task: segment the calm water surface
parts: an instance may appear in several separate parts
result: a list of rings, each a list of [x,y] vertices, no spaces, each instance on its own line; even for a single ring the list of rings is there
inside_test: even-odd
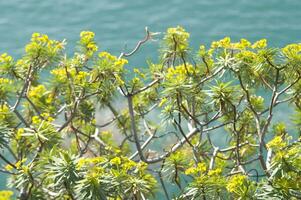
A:
[[[295,0],[188,0],[184,1],[176,0],[119,0],[51,0],[0,0],[0,53],[6,52],[19,58],[23,53],[25,45],[29,40],[33,32],[39,32],[47,34],[51,37],[59,40],[67,39],[68,43],[67,50],[71,53],[82,30],[90,30],[96,32],[96,39],[102,49],[118,55],[126,46],[129,50],[144,34],[144,27],[148,26],[151,31],[158,32],[163,32],[170,26],[183,25],[191,34],[191,41],[193,48],[197,49],[200,44],[208,44],[212,41],[228,36],[235,40],[246,38],[252,41],[263,38],[267,38],[270,46],[282,46],[289,43],[296,43],[301,42],[301,0]],[[144,67],[146,58],[156,59],[159,42],[153,42],[145,46],[142,51],[136,54],[131,60],[132,65]],[[5,178],[0,175],[0,189],[5,188]],[[277,119],[284,120],[285,115],[277,115]]]

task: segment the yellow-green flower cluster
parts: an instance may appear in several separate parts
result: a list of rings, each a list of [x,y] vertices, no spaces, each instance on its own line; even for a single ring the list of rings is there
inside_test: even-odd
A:
[[[0,74],[6,74],[9,70],[10,66],[11,67],[13,63],[13,58],[6,53],[4,53],[0,55]]]
[[[140,164],[139,166],[139,162],[138,164],[135,162],[131,160],[126,160],[128,161],[123,164],[123,169],[127,171],[130,170],[135,167],[140,168],[138,167],[142,165]]]
[[[0,193],[0,200],[10,200],[13,194],[13,192],[9,190],[1,190]]]
[[[232,43],[228,46],[229,48],[234,49],[238,49],[243,50],[247,48],[250,48],[251,46],[251,42],[243,38],[239,41],[241,42]]]
[[[117,72],[121,72],[123,70],[123,66],[129,62],[125,59],[119,59],[115,56],[114,56],[107,52],[102,52],[98,55],[102,62],[102,65],[107,65],[112,70]]]
[[[6,53],[4,53],[0,55],[0,61],[1,65],[3,63],[9,63],[13,61],[13,58]]]
[[[133,70],[135,74],[136,74],[142,78],[145,79],[146,77],[147,76],[138,69],[139,68],[134,68],[134,70]]]
[[[296,59],[297,57],[297,59],[301,57],[300,53],[301,51],[301,43],[297,44],[290,44],[286,46],[282,49],[283,54],[287,57],[291,59]]]
[[[25,57],[22,58],[17,60],[15,64],[15,68],[16,67],[14,72],[19,76],[26,76],[27,73],[29,68],[30,68],[31,64],[32,63],[27,61],[29,60]]]
[[[145,171],[147,169],[148,165],[144,162],[139,162],[138,164],[137,162],[137,167],[138,171]]]
[[[251,46],[253,49],[262,49],[266,47],[267,45],[267,40],[266,39],[262,39],[257,41]]]
[[[32,124],[35,125],[39,125],[42,121],[39,116],[33,116],[32,119]]]
[[[54,118],[49,115],[51,114],[47,113],[42,113],[40,118],[39,116],[33,116],[32,119],[32,123],[33,125],[37,125],[41,124],[42,120],[41,117],[42,117],[44,118],[42,119],[50,123],[54,121]]]
[[[15,136],[16,140],[20,140],[22,137],[25,131],[24,132],[24,128],[20,128],[18,129],[17,130]]]
[[[84,49],[86,55],[89,59],[98,49],[98,48],[94,40],[94,38],[95,34],[93,32],[89,31],[82,31],[80,34],[80,43]]]
[[[25,51],[31,60],[34,60],[38,58],[42,60],[42,61],[46,61],[47,59],[48,63],[52,58],[56,57],[59,52],[64,49],[64,42],[62,42],[54,40],[49,39],[47,35],[38,33],[33,33],[32,35],[31,42],[25,46]]]
[[[87,82],[87,78],[89,77],[89,73],[88,73],[84,71],[80,71],[75,75],[74,80],[75,84],[84,86]]]
[[[120,157],[116,157],[112,159],[111,158],[110,162],[112,165],[116,165],[117,166],[121,164],[121,158]]]
[[[77,168],[80,169],[84,167],[85,166],[89,166],[99,164],[101,164],[107,161],[107,159],[103,157],[94,157],[92,158],[80,158],[77,163]]]
[[[111,159],[107,159],[106,157],[99,156],[101,157],[86,158],[82,158],[78,159],[77,166],[78,170],[87,168],[91,171],[98,167],[102,167],[104,171],[104,167],[109,165],[113,167],[114,168],[109,168],[110,173],[114,173],[116,171],[115,168],[116,167],[124,172],[127,172],[135,167],[136,167],[137,170],[142,172],[143,171],[147,168],[147,166],[144,162],[137,163],[131,160],[126,157],[118,156],[112,157]]]
[[[101,52],[98,54],[99,58],[104,58],[111,61],[116,61],[117,59],[117,57],[113,55],[112,55],[108,52],[105,51]]]
[[[185,64],[187,65],[182,64],[182,65],[177,66],[173,68],[173,67],[168,68],[167,72],[165,76],[167,81],[173,83],[178,84],[176,85],[181,84],[187,80],[188,75],[190,75],[196,73],[196,71],[194,67],[190,64]]]
[[[163,97],[158,105],[158,107],[162,107],[164,105],[168,102],[168,100],[165,96],[164,99]]]
[[[95,68],[92,73],[92,80],[97,79],[95,78],[106,77],[108,81],[109,80],[115,80],[118,86],[124,85],[124,81],[122,78],[122,74],[124,70],[124,65],[128,63],[129,62],[125,59],[121,59],[123,58],[118,59],[116,56],[114,56],[107,52],[101,52],[98,54],[98,58],[95,64]]]
[[[231,46],[231,41],[230,37],[226,37],[218,41],[213,41],[211,44],[211,48],[215,49],[216,48],[222,48],[220,47],[226,48],[230,48]]]
[[[228,191],[232,193],[238,190],[239,190],[240,187],[244,185],[244,184],[247,179],[248,178],[244,175],[238,174],[233,176],[229,179],[226,187]]]
[[[45,119],[46,121],[51,123],[52,122],[55,120],[53,117],[51,117],[49,113],[43,113],[42,112],[41,117],[43,117],[44,121]]]
[[[53,104],[54,100],[54,93],[48,91],[44,85],[40,84],[41,85],[33,86],[31,87],[28,93],[28,97],[37,108],[41,109],[45,108],[47,109],[40,112],[50,112],[52,107],[48,107],[51,106]],[[47,107],[47,108],[45,107],[46,105]]]
[[[199,48],[199,55],[203,57],[204,56],[205,56],[207,52],[206,49],[205,45],[201,45]]]
[[[14,167],[12,165],[8,164],[5,166],[5,170],[8,171],[10,171],[14,169]]]
[[[6,98],[8,93],[11,91],[11,87],[12,81],[10,79],[4,78],[0,78],[0,98],[4,99],[5,98]]]
[[[168,51],[173,51],[181,53],[183,53],[188,50],[188,42],[190,35],[188,32],[186,32],[184,28],[180,26],[178,26],[174,28],[168,28],[167,31],[166,36],[165,34],[164,40],[168,48]]]
[[[256,96],[255,95],[251,96],[250,100],[252,105],[255,109],[255,110],[260,111],[262,111],[264,108],[264,98],[260,96]]]
[[[54,78],[56,83],[65,84],[70,80],[67,79],[71,79],[75,85],[86,86],[84,85],[88,84],[88,78],[90,75],[88,72],[84,71],[77,71],[74,67],[73,69],[72,67],[67,69],[68,71],[67,70],[66,72],[66,68],[58,68],[51,70],[50,74],[54,75]]]
[[[246,51],[242,51],[237,54],[236,55],[236,56],[246,62],[252,62],[256,59],[257,55],[257,54],[252,51],[244,50]]]
[[[274,134],[280,136],[284,136],[286,133],[286,126],[284,122],[280,122],[278,123],[273,126],[273,130]]]
[[[25,157],[24,159],[17,161],[14,165],[18,170],[22,168],[22,166],[26,161],[27,160]],[[5,166],[5,169],[8,171],[10,171],[14,169],[15,168],[11,165],[9,164]]]
[[[269,149],[278,150],[286,146],[287,144],[285,140],[284,140],[282,136],[278,135],[280,136],[276,136],[269,142],[268,142],[267,146]]]
[[[199,50],[199,52],[198,52],[201,57],[206,57],[207,55],[207,59],[208,59],[208,55],[210,59],[208,60],[206,60],[207,64],[213,64],[213,60],[212,56],[214,52],[215,49],[213,48],[209,48],[207,51],[205,45],[200,45]],[[209,61],[211,63],[208,63]]]
[[[3,104],[1,105],[0,106],[0,121],[7,119],[8,115],[10,115],[10,110],[8,106],[4,104]]]
[[[195,175],[199,173],[205,173],[207,171],[207,167],[205,163],[198,163],[196,167],[192,167],[188,168],[185,172],[185,174],[190,175]]]
[[[47,91],[44,85],[39,85],[35,87],[31,87],[31,89],[28,94],[29,98],[39,98],[44,95],[45,92]]]
[[[231,43],[231,41],[230,37],[226,37],[218,41],[215,41],[211,43],[211,47],[212,49],[221,48],[237,49],[241,49],[242,50],[247,48],[258,49],[262,49],[266,47],[267,45],[267,41],[266,39],[262,39],[258,41],[257,41],[253,44],[251,44],[251,42],[243,38],[239,41],[241,42],[233,43]]]
[[[53,75],[54,75],[56,81],[63,83],[65,83],[67,79],[67,75],[66,70],[65,68],[58,68],[51,70],[50,74],[51,73]],[[74,69],[70,69],[72,70],[68,70],[68,72],[71,76],[75,74],[76,72],[76,70]]]
[[[251,46],[251,42],[246,39],[243,38],[240,40],[239,47],[245,49],[243,48],[247,48]]]
[[[220,168],[215,168],[217,169],[210,170],[208,171],[208,175],[211,176],[221,175],[222,173],[222,169]]]
[[[4,78],[0,78],[0,84],[1,86],[5,84],[10,84],[11,82],[11,80]]]

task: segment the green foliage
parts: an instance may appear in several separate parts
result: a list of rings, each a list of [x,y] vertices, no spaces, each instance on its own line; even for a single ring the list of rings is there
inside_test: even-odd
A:
[[[0,55],[0,148],[1,172],[9,174],[8,186],[13,191],[0,191],[0,198],[10,199],[14,190],[16,197],[22,200],[33,199],[69,199],[76,200],[93,199],[97,200],[130,199],[140,200],[164,198],[158,195],[164,192],[166,199],[301,199],[301,192],[301,148],[300,144],[301,106],[300,96],[301,88],[301,44],[290,44],[282,48],[268,48],[266,38],[252,43],[244,38],[235,43],[228,37],[214,42],[208,47],[201,45],[197,53],[193,53],[189,45],[189,35],[183,27],[168,28],[162,39],[159,61],[148,61],[146,68],[133,68],[126,58],[135,54],[144,43],[153,38],[156,34],[146,30],[146,37],[129,53],[122,52],[119,57],[103,51],[98,51],[94,33],[89,31],[81,32],[77,48],[71,57],[65,54],[66,41],[51,40],[46,34],[34,33],[21,58],[15,59],[5,53]],[[276,108],[280,103],[295,110],[292,118],[285,112],[290,123],[278,121]]]

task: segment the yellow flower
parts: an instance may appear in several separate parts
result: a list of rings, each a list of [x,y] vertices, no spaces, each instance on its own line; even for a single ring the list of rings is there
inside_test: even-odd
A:
[[[167,98],[162,98],[162,99],[158,106],[161,107],[167,102]]]
[[[206,48],[205,49],[205,45],[200,45],[199,50],[200,52],[204,52]]]
[[[14,60],[13,59],[13,58],[6,53],[4,53],[0,55],[0,63],[8,63]]]
[[[212,42],[211,44],[211,48],[217,48],[221,47],[226,48],[230,47],[231,43],[231,41],[230,37],[226,37],[222,39],[221,40]]]
[[[99,49],[98,48],[95,42],[94,43],[94,38],[95,34],[93,32],[89,31],[82,31],[80,34],[80,43],[85,50],[85,54],[87,57],[91,57],[94,53],[95,52]]]
[[[135,76],[132,80],[133,84],[136,84],[140,82],[140,78],[136,77]]]
[[[131,169],[136,166],[136,162],[132,161],[133,160],[128,160],[123,166],[123,167],[126,171]]]
[[[12,166],[8,164],[5,166],[5,169],[8,171],[10,171],[14,169],[13,166]]]
[[[21,160],[19,160],[19,161],[15,163],[15,166],[18,168],[16,169],[20,169],[21,165],[26,162],[27,159],[25,158]]]
[[[97,45],[93,43],[89,43],[87,46],[88,49],[92,51],[97,51],[98,49]]]
[[[23,172],[23,173],[28,174],[29,172],[29,167],[27,166],[22,166],[22,168],[21,168]]]
[[[146,78],[145,74],[140,71],[139,69],[135,68],[134,67],[134,71],[133,69],[134,73],[138,74],[141,78],[145,79]]]
[[[40,37],[41,34],[36,32],[32,34],[32,38],[36,38]]]
[[[198,163],[197,168],[200,172],[205,172],[207,169],[206,164],[204,163]]]
[[[120,165],[121,163],[121,161],[120,157],[116,157],[112,159],[111,159],[110,163],[113,165]]]
[[[301,50],[301,44],[290,44],[286,46],[282,49],[282,52],[288,57],[293,57],[297,55],[298,55]]]
[[[104,163],[103,162],[107,160],[103,157],[93,157],[95,158],[90,158],[90,162],[94,164]]]
[[[119,86],[120,85],[121,86],[125,84],[125,83],[121,78],[119,75],[116,74],[114,75],[116,80]]]
[[[231,41],[230,37],[225,37],[225,38],[219,41],[220,46],[225,48],[228,47],[229,47]]]
[[[262,39],[260,40],[255,42],[251,47],[254,49],[259,48],[257,49],[262,49],[266,47],[267,45],[267,40],[266,39]]]
[[[47,91],[44,85],[39,85],[35,87],[32,87],[30,91],[29,92],[28,96],[31,98],[39,98]]]
[[[98,56],[101,58],[105,58],[112,61],[116,61],[117,59],[117,57],[110,54],[110,53],[103,51],[105,52],[100,52]]]
[[[206,172],[207,168],[205,163],[197,163],[199,164],[195,167],[191,167],[186,170],[185,173],[185,174],[189,175],[187,174],[195,174],[200,172],[202,173]]]
[[[187,169],[186,168],[185,173],[186,175],[195,174],[197,173],[197,169],[195,167],[191,167]]]
[[[24,128],[19,128],[17,131],[16,136],[15,136],[17,140],[20,140],[24,132]]]
[[[46,120],[49,122],[53,122],[55,119],[51,117],[49,113],[42,113],[41,116]]]
[[[137,168],[139,171],[143,171],[146,170],[147,166],[148,166],[147,163],[143,162],[139,162],[138,164],[137,162]]]
[[[2,120],[6,119],[6,117],[10,114],[10,110],[8,106],[4,104],[2,105],[0,105],[0,120]]]
[[[114,64],[118,66],[122,66],[128,63],[128,60],[124,59],[118,59]]]
[[[284,140],[283,142],[282,136],[278,136],[274,137],[269,143],[268,141],[267,148],[272,149],[270,148],[276,149],[280,149],[286,146],[286,142]]]
[[[76,168],[79,169],[80,169],[87,163],[86,158],[80,158],[77,163]]]
[[[12,195],[13,195],[13,192],[9,190],[4,190],[0,191],[0,200],[10,200]]]
[[[219,168],[218,168],[214,170],[210,170],[208,173],[209,176],[220,175],[222,172],[223,171]]]
[[[79,71],[77,75],[76,73],[75,79],[75,83],[79,84],[80,85],[85,85],[83,84],[87,83],[87,78],[89,75],[87,72],[81,71],[80,72]]]
[[[10,112],[9,107],[6,105],[4,104],[0,106],[0,113],[6,113]]]
[[[246,48],[251,46],[251,42],[250,42],[247,40],[243,38],[240,40],[240,44],[242,48]]]
[[[3,84],[10,84],[11,82],[11,80],[4,78],[0,78],[0,86]]]
[[[195,68],[190,64],[186,64],[186,67],[183,63],[182,65],[176,66],[175,68],[171,67],[167,69],[166,78],[167,80],[176,84],[182,84],[186,79],[187,81],[187,75],[189,74],[193,74],[195,72]]]
[[[239,187],[243,185],[246,179],[247,179],[246,176],[242,175],[238,174],[240,175],[236,175],[232,176],[228,182],[228,183],[226,187],[229,192],[233,192],[239,188]]]
[[[95,35],[93,32],[89,31],[83,31],[80,33],[80,37],[82,38],[89,39],[93,39]]]
[[[33,116],[32,119],[32,123],[36,125],[40,124],[41,122],[41,118],[40,120],[39,116]]]
[[[60,82],[61,82],[65,83],[67,79],[66,69],[64,68],[58,68],[51,70],[51,72],[50,73],[54,75],[55,79],[59,81]],[[76,74],[76,70],[72,68],[73,69],[68,69],[68,72],[71,76],[72,77]]]
[[[188,46],[188,42],[190,35],[188,32],[186,32],[184,28],[179,26],[178,26],[174,28],[168,28],[164,39],[167,44],[169,45],[169,48],[173,49],[176,41],[177,48],[175,49],[178,51],[183,51],[187,50]]]

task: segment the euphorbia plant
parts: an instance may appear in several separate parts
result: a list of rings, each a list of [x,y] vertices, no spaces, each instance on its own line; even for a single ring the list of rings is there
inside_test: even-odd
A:
[[[117,57],[107,52],[99,51],[92,32],[86,31],[81,32],[77,49],[71,57],[65,54],[66,41],[50,40],[47,35],[34,33],[21,58],[16,60],[4,53],[0,58],[0,140],[2,167],[1,172],[9,174],[8,185],[19,199],[154,199],[158,198],[195,199],[301,199],[300,105],[301,73],[301,44],[290,44],[283,48],[268,48],[265,38],[252,44],[246,38],[234,43],[227,37],[219,41],[213,42],[208,49],[202,44],[196,55],[189,46],[189,34],[181,27],[167,29],[163,39],[158,62],[148,62],[148,66],[139,69],[132,67],[126,58],[134,55],[138,50],[156,34],[146,30],[146,37],[130,52],[123,52]],[[282,111],[282,115],[287,115],[294,124],[277,121],[273,116]],[[281,104],[292,107],[293,113],[277,109]],[[12,193],[3,191],[8,197]]]

